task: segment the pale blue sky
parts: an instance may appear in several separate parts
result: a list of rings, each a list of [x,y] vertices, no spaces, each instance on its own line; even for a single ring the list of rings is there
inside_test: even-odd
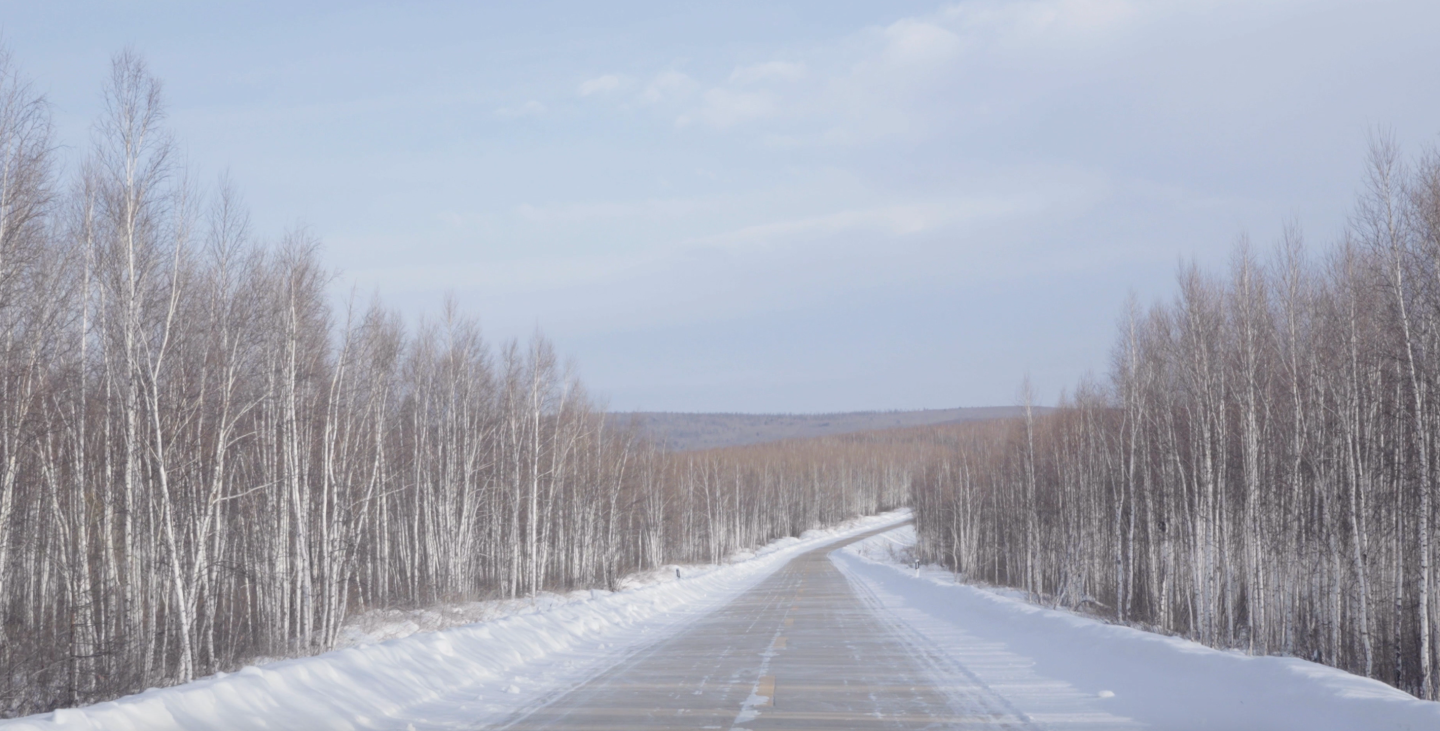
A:
[[[801,412],[1010,404],[1027,370],[1047,401],[1088,371],[1104,372],[1126,293],[1169,298],[1181,256],[1221,268],[1240,232],[1268,247],[1287,218],[1297,217],[1316,244],[1338,235],[1359,182],[1368,131],[1386,125],[1412,151],[1435,142],[1440,131],[1440,2],[1408,1],[1105,0],[660,3],[330,3],[32,2],[0,1],[0,27],[17,61],[54,104],[68,164],[79,161],[111,53],[132,44],[165,82],[173,126],[202,180],[229,168],[267,236],[303,221],[326,242],[329,262],[344,273],[337,295],[356,285],[413,314],[434,310],[450,290],[496,340],[529,334],[537,325],[577,362],[588,386],[616,409]]]

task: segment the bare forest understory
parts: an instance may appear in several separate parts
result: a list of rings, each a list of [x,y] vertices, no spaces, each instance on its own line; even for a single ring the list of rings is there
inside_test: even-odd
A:
[[[644,412],[616,413],[611,415],[622,424],[634,423],[642,435],[672,451],[688,451],[754,444],[790,439],[801,439],[887,429],[980,421],[1019,416],[1023,411],[1017,407],[977,407],[910,411],[849,412],[824,414],[759,414]],[[1043,413],[1044,409],[1036,406],[1036,411]]]
[[[312,654],[332,647],[347,614],[614,584],[622,575],[674,562],[716,562],[732,552],[848,518],[913,504],[923,554],[973,579],[1022,588],[1041,600],[1221,646],[1302,656],[1383,680],[1426,698],[1436,697],[1433,531],[1440,382],[1440,156],[1406,165],[1388,144],[1377,144],[1367,193],[1341,242],[1312,260],[1294,231],[1264,263],[1242,245],[1226,277],[1185,269],[1176,301],[1127,313],[1108,380],[1083,384],[1057,409],[1011,409],[1001,419],[936,425],[931,411],[911,428],[683,452],[663,450],[629,417],[601,413],[542,338],[492,346],[455,306],[410,328],[381,303],[333,307],[317,242],[302,230],[269,241],[252,235],[239,195],[223,180],[211,191],[192,183],[167,132],[159,84],[130,52],[116,56],[88,153],[62,172],[45,100],[0,56],[0,625],[0,716],[82,704],[238,667],[255,658]],[[785,430],[833,427],[781,420]]]

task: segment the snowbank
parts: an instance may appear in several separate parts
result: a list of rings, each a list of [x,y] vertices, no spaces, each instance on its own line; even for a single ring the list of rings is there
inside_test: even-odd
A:
[[[859,590],[899,624],[902,631],[916,634],[1006,701],[1011,708],[1048,728],[1104,728],[1223,729],[1227,731],[1440,729],[1440,703],[1422,701],[1380,682],[1296,658],[1250,656],[1029,604],[1004,593],[956,583],[949,572],[935,566],[918,570],[900,565],[906,557],[903,548],[915,542],[913,527],[905,526],[832,553],[831,558]]]
[[[484,611],[515,612],[509,616],[441,631],[423,632],[370,645],[367,639],[411,633],[422,625],[404,616],[353,631],[348,640],[358,645],[312,657],[271,663],[168,688],[152,690],[108,702],[0,722],[5,731],[268,729],[435,729],[472,728],[496,720],[596,674],[629,655],[670,635],[764,579],[801,551],[910,518],[907,510],[852,521],[844,525],[778,541],[719,566],[681,567],[684,578],[676,581],[672,567],[631,578],[629,589],[542,596],[533,601],[493,604]]]

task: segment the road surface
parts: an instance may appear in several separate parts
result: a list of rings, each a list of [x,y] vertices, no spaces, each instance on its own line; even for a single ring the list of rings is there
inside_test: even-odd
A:
[[[801,554],[763,582],[678,635],[652,645],[582,685],[557,693],[497,726],[518,731],[544,729],[626,730],[631,729],[984,729],[1031,728],[1024,717],[963,670],[927,650],[901,627],[878,615],[826,556],[844,545],[890,530],[893,526]]]

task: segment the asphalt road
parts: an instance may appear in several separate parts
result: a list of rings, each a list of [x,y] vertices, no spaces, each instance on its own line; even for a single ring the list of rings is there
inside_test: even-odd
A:
[[[800,555],[756,587],[679,634],[644,649],[590,681],[550,697],[497,726],[516,730],[547,729],[602,730],[647,729],[982,729],[1031,728],[1025,720],[964,670],[931,653],[901,626],[876,613],[826,556],[844,544],[832,544]],[[845,543],[861,540],[892,527],[853,538]]]

